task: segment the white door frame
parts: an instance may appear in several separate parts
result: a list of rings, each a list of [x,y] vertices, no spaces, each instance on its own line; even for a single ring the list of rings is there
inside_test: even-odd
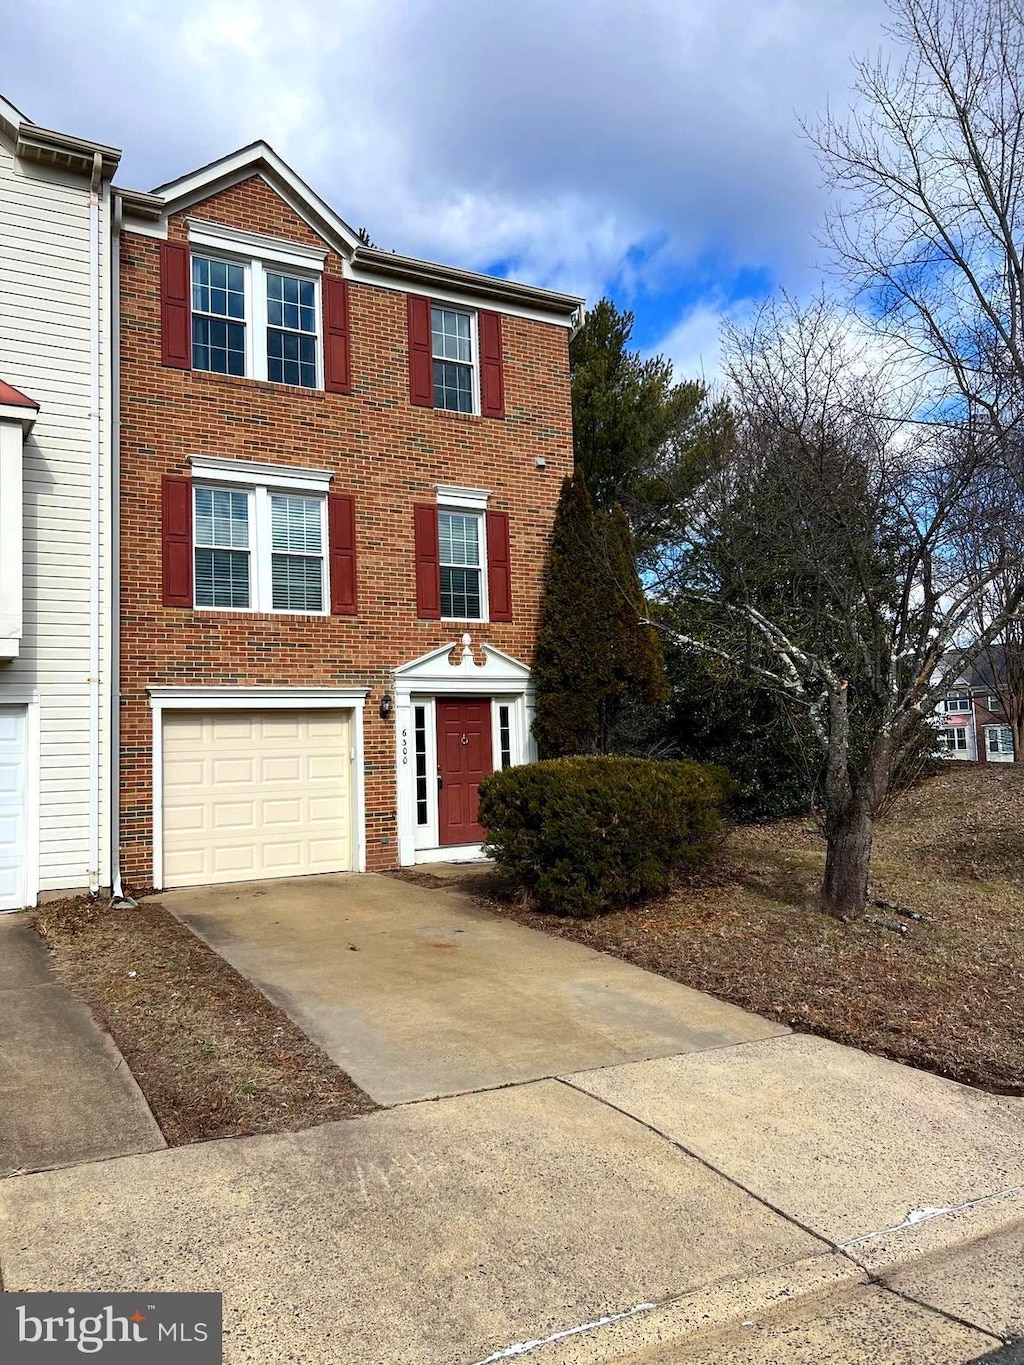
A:
[[[293,710],[346,710],[351,712],[353,727],[350,749],[351,830],[354,871],[366,871],[365,791],[363,750],[363,709],[370,689],[346,687],[332,688],[253,687],[156,687],[148,689],[152,714],[152,834],[153,854],[152,883],[155,890],[163,889],[163,713],[168,710],[208,712],[214,710],[246,711]]]
[[[396,766],[399,860],[401,867],[419,862],[468,860],[481,857],[481,845],[439,845],[438,836],[436,769],[436,699],[448,697],[485,697],[491,701],[493,767],[500,767],[498,706],[509,705],[511,713],[511,760],[514,765],[535,760],[536,750],[531,734],[534,705],[534,691],[528,666],[487,644],[482,645],[483,663],[475,661],[469,634],[462,636],[460,659],[455,665],[450,660],[460,647],[452,641],[395,669]],[[426,826],[418,826],[416,808],[414,707],[425,707],[428,818]]]
[[[0,708],[20,711],[25,717],[24,741],[25,793],[24,822],[25,852],[23,875],[23,908],[34,907],[38,902],[40,871],[40,783],[41,779],[40,744],[41,729],[39,696],[34,688],[11,688],[0,686]]]

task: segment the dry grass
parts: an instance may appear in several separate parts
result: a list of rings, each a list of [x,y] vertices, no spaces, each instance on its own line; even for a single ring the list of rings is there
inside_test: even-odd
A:
[[[43,906],[36,914],[37,927],[53,951],[55,970],[64,984],[85,1002],[114,1038],[145,1095],[168,1143],[172,1146],[215,1138],[292,1130],[368,1112],[377,1107],[289,1018],[154,900],[124,911],[78,899]]]
[[[879,908],[871,913],[905,933],[865,921],[844,925],[808,907],[824,866],[823,841],[802,820],[732,830],[716,867],[660,901],[591,921],[559,920],[493,899],[492,907],[548,932],[580,941],[790,1025],[998,1092],[1024,1094],[1024,776],[1009,766],[951,764],[897,804],[877,832],[870,894],[927,916],[918,922]]]

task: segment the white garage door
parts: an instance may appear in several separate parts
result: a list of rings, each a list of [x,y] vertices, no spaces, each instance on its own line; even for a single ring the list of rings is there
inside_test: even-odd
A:
[[[163,738],[163,885],[173,887],[341,871],[351,869],[350,725],[348,712],[226,712],[165,714]]]
[[[21,909],[26,903],[26,812],[27,796],[25,742],[25,713],[23,709],[0,707],[0,910]]]

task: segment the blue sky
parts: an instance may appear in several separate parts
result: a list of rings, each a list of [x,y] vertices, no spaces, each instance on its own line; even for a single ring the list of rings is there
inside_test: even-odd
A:
[[[823,261],[815,236],[825,202],[817,166],[798,123],[849,101],[851,54],[876,51],[883,40],[884,0],[497,0],[180,0],[173,8],[153,0],[0,0],[0,91],[36,121],[123,147],[121,183],[146,189],[259,137],[266,138],[344,217],[383,246],[597,297],[607,293],[636,312],[638,344],[671,355],[682,375],[715,374],[717,324],[780,284],[798,293],[816,287]]]

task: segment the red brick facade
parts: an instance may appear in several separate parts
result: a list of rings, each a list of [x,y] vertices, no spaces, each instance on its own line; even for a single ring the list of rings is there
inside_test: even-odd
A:
[[[152,863],[152,718],[146,689],[163,686],[368,686],[373,690],[364,712],[367,868],[383,869],[397,863],[394,724],[378,717],[378,705],[396,667],[460,635],[462,626],[417,619],[412,505],[434,499],[438,483],[490,489],[490,509],[509,513],[513,622],[471,626],[475,647],[484,641],[527,663],[531,660],[549,532],[562,478],[571,467],[571,418],[566,327],[502,315],[505,418],[491,419],[417,407],[410,404],[405,293],[354,281],[349,286],[352,394],[344,395],[162,366],[158,240],[125,230],[120,245],[121,329],[121,867],[128,884],[148,884]],[[161,481],[164,475],[187,475],[193,454],[331,470],[331,489],[355,498],[359,610],[356,616],[308,617],[163,607],[161,592]],[[204,220],[323,248],[325,244],[262,178],[254,176],[187,209]],[[188,240],[184,212],[169,220],[169,240]],[[329,254],[325,272],[341,274],[339,257]]]

